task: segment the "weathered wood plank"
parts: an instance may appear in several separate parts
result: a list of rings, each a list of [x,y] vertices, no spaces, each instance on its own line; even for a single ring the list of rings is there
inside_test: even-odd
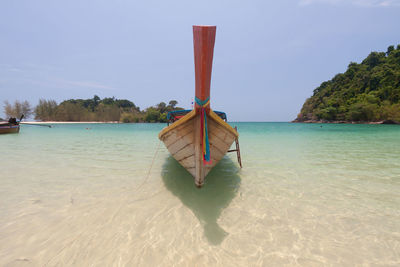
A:
[[[169,146],[167,147],[169,151],[173,154],[180,150],[184,147],[189,144],[193,144],[193,133],[189,132],[188,134],[177,139],[177,141],[173,143]]]
[[[236,137],[232,134],[226,129],[225,129],[216,123],[215,122],[211,122],[210,124],[209,131],[209,135],[215,138],[216,137],[228,144],[229,144],[231,139],[235,140],[233,139]]]
[[[190,168],[195,168],[195,159],[194,154],[190,156],[182,159],[179,162],[180,164],[187,169]]]
[[[226,131],[225,131],[219,127],[214,123],[214,125],[211,124],[209,127],[209,136],[210,134],[215,136],[221,139],[222,140],[224,140],[227,134]]]
[[[214,144],[212,145],[218,148],[221,153],[225,154],[232,144],[234,140],[234,138],[232,138],[228,139],[228,138],[224,141],[219,138],[218,139],[215,135],[211,135],[210,143]]]
[[[219,159],[223,157],[225,154],[225,152],[223,148],[219,148],[217,144],[215,142],[211,142],[213,143],[210,143],[210,152],[211,156]]]
[[[174,154],[171,153],[176,160],[179,161],[193,154],[194,154],[194,145],[192,144],[188,144],[187,146],[178,151]]]
[[[187,135],[189,133],[193,133],[193,123],[190,121],[188,121],[188,123],[177,128],[168,133],[163,136],[163,141],[166,147],[167,146],[168,147],[174,143],[178,140],[183,136]]]
[[[209,139],[211,143],[211,139],[214,142],[218,142],[223,143],[227,145],[229,145],[229,141],[227,137],[224,138],[226,139],[222,139],[219,137],[213,132],[209,133]]]

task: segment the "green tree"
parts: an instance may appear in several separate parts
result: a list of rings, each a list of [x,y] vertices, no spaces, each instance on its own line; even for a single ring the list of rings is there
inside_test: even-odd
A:
[[[78,104],[70,102],[62,102],[57,108],[55,117],[57,121],[86,121],[89,117],[88,115],[89,111],[82,106]]]
[[[96,120],[101,121],[119,121],[120,119],[121,112],[119,108],[115,105],[108,105],[101,103],[100,103],[96,109],[95,113],[96,115]]]
[[[387,49],[386,55],[388,56],[393,50],[394,52],[394,46],[392,45],[390,45]]]
[[[353,121],[374,121],[376,118],[378,114],[376,114],[377,107],[376,104],[362,103],[356,103],[349,107],[348,119],[352,120]]]
[[[94,94],[93,101],[95,104],[97,106],[100,100],[101,100],[99,96],[95,95]]]
[[[145,113],[145,121],[148,122],[159,122],[160,120],[160,111],[152,107],[151,107],[147,109]]]
[[[172,109],[176,108],[174,107],[179,103],[175,100],[171,100],[170,102],[169,100],[169,105]]]
[[[34,111],[35,117],[33,117],[37,120],[45,121],[49,121],[56,120],[56,114],[58,105],[57,104],[55,100],[50,100],[40,99],[38,105],[35,107]]]
[[[167,106],[165,102],[160,102],[160,103],[156,105],[156,109],[161,113],[162,113],[166,112],[166,108]]]
[[[391,108],[400,103],[400,44],[395,50],[393,46],[389,46],[387,52],[371,52],[360,64],[353,62],[349,64],[347,70],[342,74],[338,74],[328,81],[322,82],[320,86],[314,89],[312,96],[306,100],[296,121],[317,120],[327,120],[370,121],[383,120],[395,117],[397,113]]]

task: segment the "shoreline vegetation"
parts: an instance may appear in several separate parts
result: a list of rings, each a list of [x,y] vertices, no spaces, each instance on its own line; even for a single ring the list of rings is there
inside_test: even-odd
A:
[[[399,122],[391,120],[375,121],[337,121],[319,120],[309,120],[301,121],[293,120],[292,123],[319,123],[338,124],[376,124],[374,125],[381,124],[400,124]]]
[[[371,52],[360,64],[353,62],[349,64],[347,70],[334,76],[331,80],[324,82],[313,91],[313,95],[305,101],[300,112],[297,117],[293,122],[316,123],[346,123],[369,124],[400,124],[400,43],[396,48],[392,45],[388,47],[386,52]]]
[[[119,123],[160,122],[167,122],[167,112],[178,110],[183,110],[183,108],[177,106],[178,102],[176,100],[172,100],[167,104],[163,102],[142,110],[131,101],[124,99],[116,99],[115,97],[101,98],[96,95],[91,99],[72,99],[63,101],[59,104],[54,100],[40,99],[38,104],[33,109],[28,101],[15,101],[12,105],[7,101],[4,102],[4,113],[8,118],[12,117],[19,118],[23,113],[26,118],[32,117],[37,121],[32,123]]]

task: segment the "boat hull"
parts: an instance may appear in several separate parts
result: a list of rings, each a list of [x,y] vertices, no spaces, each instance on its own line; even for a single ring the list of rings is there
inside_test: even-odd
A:
[[[19,133],[20,126],[18,125],[0,125],[0,134],[17,133]]]
[[[204,164],[202,156],[200,132],[200,114],[196,114],[195,110],[192,111],[179,120],[162,130],[159,135],[159,139],[163,141],[165,145],[171,154],[194,178],[196,186],[200,187],[204,184],[204,180],[206,176],[215,165],[222,159],[238,136],[237,131],[224,121],[215,113],[211,109],[207,117],[209,142],[210,148],[211,164]]]

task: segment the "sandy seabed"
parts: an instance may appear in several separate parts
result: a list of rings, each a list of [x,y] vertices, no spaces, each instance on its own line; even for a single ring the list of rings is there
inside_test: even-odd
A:
[[[19,134],[1,136],[0,171],[0,266],[400,266],[400,127],[390,125],[326,125],[279,123],[235,123],[239,130],[243,169],[239,168],[233,153],[224,158],[210,173],[203,188],[197,189],[190,174],[173,159],[157,137],[164,124],[93,124],[89,126],[66,124],[49,129],[45,127],[25,127]]]

